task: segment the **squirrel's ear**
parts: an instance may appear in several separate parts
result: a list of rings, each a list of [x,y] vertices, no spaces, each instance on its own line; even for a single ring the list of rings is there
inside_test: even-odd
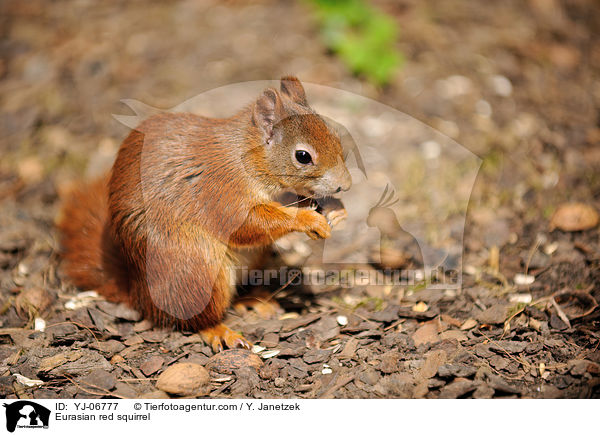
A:
[[[256,102],[253,109],[253,120],[255,125],[257,126],[263,137],[264,142],[266,143],[273,137],[273,129],[276,123],[281,119],[282,105],[280,97],[278,93],[275,89],[267,88]]]
[[[291,100],[295,102],[303,105],[307,105],[305,91],[300,81],[296,77],[292,76],[286,76],[281,79],[281,86],[280,84],[282,94],[288,96]]]

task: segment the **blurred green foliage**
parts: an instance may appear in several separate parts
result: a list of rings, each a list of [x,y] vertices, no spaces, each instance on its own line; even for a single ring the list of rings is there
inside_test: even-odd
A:
[[[370,81],[378,85],[387,84],[403,62],[403,56],[396,47],[398,34],[396,22],[389,16],[372,6],[364,0],[309,0],[315,7],[316,12],[327,46],[341,58],[354,73],[363,75]]]

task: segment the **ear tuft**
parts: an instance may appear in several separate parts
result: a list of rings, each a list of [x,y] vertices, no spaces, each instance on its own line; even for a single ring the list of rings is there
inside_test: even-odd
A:
[[[288,97],[293,101],[299,104],[307,105],[305,91],[300,81],[296,77],[292,76],[286,76],[281,78],[281,92]]]
[[[276,123],[280,120],[279,117],[281,113],[281,103],[279,94],[275,89],[267,88],[255,103],[253,111],[253,119],[256,126],[257,126],[263,137],[264,142],[267,143],[271,138],[273,134],[273,129]]]

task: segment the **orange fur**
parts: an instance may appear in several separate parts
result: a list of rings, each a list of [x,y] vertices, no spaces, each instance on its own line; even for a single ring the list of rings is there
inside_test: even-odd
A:
[[[314,238],[327,238],[331,230],[325,218],[315,211],[283,206],[271,199],[284,189],[290,188],[322,195],[348,188],[350,183],[348,171],[343,164],[340,140],[308,106],[301,83],[293,77],[282,78],[281,90],[267,89],[254,104],[228,119],[212,119],[185,113],[166,113],[151,117],[130,133],[121,146],[110,176],[79,189],[65,203],[62,218],[59,224],[67,273],[77,286],[97,289],[109,299],[127,302],[160,325],[205,332],[214,345],[220,337],[226,345],[239,341],[237,336],[219,325],[225,310],[229,306],[234,287],[231,277],[236,249],[263,246],[292,231],[302,231]],[[318,156],[318,164],[299,167],[292,159],[296,143],[307,143]]]

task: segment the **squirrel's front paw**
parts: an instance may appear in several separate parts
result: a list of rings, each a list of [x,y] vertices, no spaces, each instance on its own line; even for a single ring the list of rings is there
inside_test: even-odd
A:
[[[297,219],[299,222],[300,226],[299,230],[305,233],[313,239],[324,239],[330,237],[331,233],[331,227],[324,216],[315,211],[311,210],[301,209],[298,214]]]
[[[249,349],[253,346],[243,336],[233,331],[222,323],[217,325],[200,331],[200,335],[207,344],[211,346],[214,352],[217,353],[223,350],[223,345],[230,349],[235,348],[244,348]]]
[[[317,206],[316,211],[326,217],[327,220],[331,227],[334,227],[338,225],[347,218],[348,214],[343,204],[339,199],[332,197],[326,197],[324,198],[320,198],[313,200]]]

